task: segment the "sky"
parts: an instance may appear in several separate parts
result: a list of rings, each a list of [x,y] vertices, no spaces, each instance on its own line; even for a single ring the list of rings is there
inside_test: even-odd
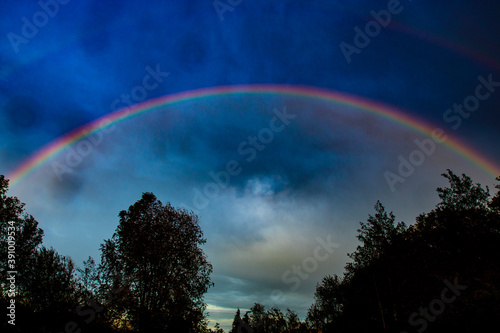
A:
[[[236,308],[249,309],[254,302],[296,310],[304,320],[317,283],[327,274],[341,274],[350,254],[356,249],[358,223],[367,219],[378,199],[397,219],[411,225],[418,214],[431,210],[439,199],[434,189],[447,184],[441,174],[448,169],[493,188],[500,173],[499,129],[500,85],[500,26],[498,1],[343,1],[339,0],[297,1],[230,0],[210,1],[97,1],[43,0],[33,1],[0,2],[0,173],[11,178],[10,195],[17,195],[45,232],[44,243],[81,264],[89,255],[99,259],[99,245],[112,235],[118,223],[118,213],[138,200],[143,192],[153,192],[161,201],[196,212],[207,241],[203,247],[214,268],[212,280],[216,285],[205,295],[211,322],[219,321],[226,330],[230,327]],[[39,156],[39,163],[28,164]]]

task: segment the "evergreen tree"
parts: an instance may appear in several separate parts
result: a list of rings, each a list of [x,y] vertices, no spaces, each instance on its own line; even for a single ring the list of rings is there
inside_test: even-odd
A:
[[[231,333],[241,333],[241,330],[242,322],[240,309],[238,308],[235,315],[234,320],[233,318],[232,328],[230,332]]]

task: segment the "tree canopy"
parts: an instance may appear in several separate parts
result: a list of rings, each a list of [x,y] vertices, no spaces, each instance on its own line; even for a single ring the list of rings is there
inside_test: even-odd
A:
[[[70,258],[58,254],[53,248],[49,249],[42,245],[43,231],[36,220],[24,210],[24,204],[16,197],[7,196],[8,180],[0,174],[0,241],[1,245],[0,250],[0,302],[4,310],[13,299],[17,312],[16,328],[22,332],[30,332],[37,324],[40,331],[56,328],[56,323],[62,319],[71,317],[71,309],[76,308],[79,299],[78,290],[78,282],[74,273],[75,265]],[[4,329],[12,330],[12,326],[5,321],[1,323]],[[8,277],[14,282],[15,288],[11,289]]]
[[[275,305],[268,308],[257,302],[243,314],[238,307],[230,333],[337,332],[472,332],[485,331],[497,323],[500,315],[500,184],[495,186],[498,191],[494,195],[465,175],[458,176],[449,170],[443,174],[450,186],[437,189],[439,201],[433,209],[416,217],[415,223],[407,225],[400,221],[379,202],[374,205],[375,213],[360,223],[357,237],[359,244],[349,258],[343,276],[327,275],[317,284],[313,303],[308,310],[306,320],[302,322],[296,312],[287,308],[285,313]],[[86,330],[101,333],[124,332],[176,332],[223,333],[218,323],[210,330],[203,296],[212,284],[210,278],[212,267],[201,247],[205,242],[198,218],[194,213],[162,203],[151,193],[144,193],[137,202],[118,214],[119,222],[114,234],[101,244],[101,259],[98,263],[90,256],[80,268],[69,258],[43,245],[43,231],[34,217],[28,214],[19,199],[7,195],[9,181],[0,175],[0,242],[7,245],[0,248],[0,305],[6,309],[12,298],[8,277],[15,277],[15,298],[18,321],[15,328],[3,321],[1,329],[7,332],[57,332]],[[15,256],[8,251],[15,245]],[[11,273],[14,269],[22,274]]]
[[[200,246],[205,243],[197,216],[182,209],[176,209],[169,204],[164,205],[151,193],[146,193],[133,205],[119,213],[119,224],[113,236],[101,245],[101,262],[97,263],[90,256],[79,269],[69,257],[60,255],[52,248],[46,248],[43,244],[43,231],[33,217],[25,212],[23,204],[15,197],[8,196],[8,180],[0,174],[0,242],[5,245],[0,248],[0,305],[5,308],[15,299],[17,321],[15,326],[2,321],[2,331],[29,332],[56,332],[86,329],[95,332],[111,332],[121,330],[133,332],[162,332],[166,330],[177,332],[208,332],[203,295],[212,284],[209,277],[212,268]],[[6,277],[15,277],[15,292],[9,292],[10,284]],[[15,251],[15,255],[9,255],[9,246]],[[214,330],[220,333],[222,329],[218,327]],[[19,274],[9,272],[16,270]]]
[[[500,317],[500,269],[500,226],[499,193],[491,197],[489,189],[473,183],[472,179],[466,175],[458,176],[449,170],[442,175],[448,180],[450,186],[436,189],[441,201],[430,212],[420,214],[416,219],[416,223],[407,227],[402,223],[395,224],[395,216],[387,212],[379,201],[375,206],[375,216],[369,215],[367,223],[361,222],[358,237],[361,243],[350,257],[354,261],[347,263],[344,278],[326,276],[317,286],[314,303],[309,310],[307,319],[311,327],[319,328],[326,332],[370,331],[375,332],[439,332],[443,331],[466,332],[483,331],[497,322]],[[443,296],[452,291],[456,293],[453,297]]]
[[[119,214],[120,222],[113,237],[105,241],[101,246],[102,256],[101,261],[103,276],[108,285],[125,289],[124,297],[128,297],[127,306],[123,308],[123,316],[129,318],[132,326],[140,332],[151,332],[168,330],[175,331],[185,331],[196,328],[203,318],[204,307],[203,296],[211,284],[209,276],[212,271],[212,267],[200,246],[205,243],[197,216],[182,209],[176,209],[168,203],[164,205],[151,193],[144,193],[141,199]]]

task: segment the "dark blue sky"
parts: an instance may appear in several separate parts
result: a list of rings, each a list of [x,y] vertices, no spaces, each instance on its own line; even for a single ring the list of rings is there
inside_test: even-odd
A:
[[[462,140],[496,165],[500,165],[499,139],[500,73],[500,4],[496,1],[322,1],[61,1],[0,1],[0,173],[9,174],[37,150],[71,130],[112,112],[117,106],[204,87],[250,84],[302,85],[337,91],[399,108]],[[260,96],[243,94],[188,102],[117,124],[71,172],[58,179],[52,162],[65,162],[69,151],[63,151],[13,188],[11,193],[18,195],[46,232],[45,243],[81,263],[89,254],[97,257],[100,242],[111,235],[118,222],[117,213],[139,199],[142,192],[151,190],[162,200],[197,210],[208,240],[206,250],[214,266],[215,287],[206,295],[213,317],[228,327],[236,307],[249,308],[253,302],[295,308],[303,318],[311,302],[315,284],[326,274],[341,274],[347,253],[355,248],[355,230],[379,199],[408,224],[419,213],[432,207],[438,200],[433,189],[444,184],[439,174],[448,168],[471,175],[476,181],[493,186],[493,177],[440,144],[412,174],[392,191],[384,175],[387,171],[396,172],[400,156],[407,157],[416,149],[414,139],[425,140],[422,134],[354,108],[291,96]],[[330,234],[341,246],[293,291],[283,277],[289,268],[313,254],[319,238]],[[237,147],[269,125],[271,119],[285,108],[296,117],[249,163]],[[213,180],[209,173],[223,170],[231,159],[239,162],[242,168],[206,207],[199,209],[193,205],[194,196]],[[286,293],[285,303],[277,304],[270,293],[276,288]],[[453,107],[465,102],[472,111]],[[359,30],[370,36],[357,36]]]

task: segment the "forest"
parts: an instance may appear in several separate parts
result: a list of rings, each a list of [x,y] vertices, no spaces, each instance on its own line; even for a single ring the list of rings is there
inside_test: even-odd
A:
[[[458,175],[448,170],[443,175],[449,183],[448,187],[436,188],[440,201],[430,212],[420,214],[412,223],[397,222],[396,217],[379,202],[375,203],[374,212],[357,230],[358,247],[349,256],[343,273],[327,275],[316,286],[313,303],[302,321],[294,309],[266,308],[258,299],[248,311],[237,309],[230,333],[335,332],[483,332],[499,325],[500,315],[500,184],[493,195],[465,174]],[[79,267],[71,258],[43,245],[44,232],[35,218],[28,213],[19,198],[8,195],[9,181],[0,175],[0,303],[4,312],[1,332],[60,332],[69,333],[92,332],[177,332],[222,333],[219,323],[209,329],[204,295],[213,284],[210,278],[213,268],[201,246],[206,242],[197,216],[192,212],[163,203],[152,193],[144,193],[140,199],[126,210],[119,212],[119,223],[114,234],[100,245],[100,260],[90,257]]]

